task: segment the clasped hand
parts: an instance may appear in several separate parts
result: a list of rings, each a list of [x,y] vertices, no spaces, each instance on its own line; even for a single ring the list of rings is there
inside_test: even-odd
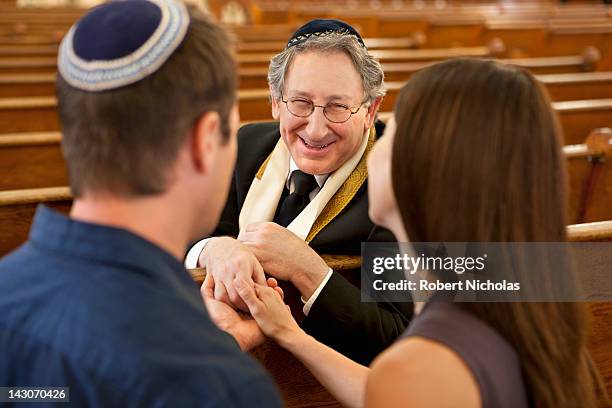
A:
[[[329,268],[323,259],[304,241],[287,229],[271,222],[249,224],[240,234],[237,240],[229,237],[214,238],[206,246],[200,257],[200,263],[215,280],[214,298],[246,312],[248,308],[233,284],[234,278],[241,277],[249,284],[266,285],[265,273],[280,280],[289,281],[295,285],[305,299],[309,298],[326,276]]]
[[[233,286],[248,308],[250,316],[233,308],[228,304],[215,299],[214,294],[215,282],[213,276],[208,273],[200,290],[210,316],[214,323],[221,329],[227,332],[235,338],[242,350],[249,350],[261,344],[264,340],[264,335],[270,337],[279,342],[289,341],[291,336],[303,333],[292,316],[289,307],[283,301],[283,292],[274,278],[268,278],[266,285],[252,284],[240,277],[234,279]]]
[[[206,246],[200,257],[200,264],[206,268],[207,276],[202,288],[202,294],[212,319],[222,329],[233,335],[245,351],[261,343],[264,334],[278,341],[284,341],[292,335],[298,333],[303,333],[292,316],[288,306],[283,303],[283,293],[275,278],[266,279],[264,272],[278,279],[292,282],[305,298],[309,298],[328,272],[329,268],[322,258],[304,241],[287,229],[270,222],[249,224],[240,234],[237,240],[229,237],[214,238]]]

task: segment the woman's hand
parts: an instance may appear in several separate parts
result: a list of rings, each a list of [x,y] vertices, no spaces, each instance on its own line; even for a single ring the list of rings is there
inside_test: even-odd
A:
[[[291,314],[289,307],[284,303],[280,293],[273,288],[265,286],[255,283],[254,285],[247,283],[243,278],[239,277],[234,280],[234,286],[260,328],[265,335],[272,338],[282,346],[286,344],[296,336],[305,335]]]
[[[201,293],[209,315],[215,324],[221,329],[233,336],[244,351],[249,350],[263,343],[264,339],[264,335],[253,318],[247,314],[233,308],[225,303],[215,299],[214,293],[215,283],[212,273],[207,275],[201,289]],[[268,278],[266,282],[270,290],[274,291],[279,298],[284,298],[284,294],[275,278]]]

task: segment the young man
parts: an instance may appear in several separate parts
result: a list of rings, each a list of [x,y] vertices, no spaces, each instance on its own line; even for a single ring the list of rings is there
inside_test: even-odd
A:
[[[170,0],[132,0],[107,3],[92,10],[73,27],[62,42],[59,53],[57,86],[64,155],[67,160],[74,203],[69,218],[41,206],[36,214],[28,243],[0,261],[0,387],[69,387],[69,401],[78,406],[280,406],[277,388],[255,361],[241,352],[264,340],[253,321],[241,317],[224,304],[206,299],[233,338],[216,327],[209,317],[199,291],[180,262],[188,241],[214,230],[225,202],[236,154],[236,133],[239,121],[235,98],[235,64],[227,35],[208,19],[187,10],[181,2]]]

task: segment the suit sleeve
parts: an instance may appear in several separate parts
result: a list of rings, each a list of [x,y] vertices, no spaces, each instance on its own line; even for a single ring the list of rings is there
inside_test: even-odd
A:
[[[362,364],[367,365],[382,351],[393,343],[405,330],[412,316],[413,306],[412,302],[400,303],[367,303],[361,301],[361,291],[338,273],[334,272],[314,303],[303,323],[303,328],[310,334],[319,340],[345,355]]]

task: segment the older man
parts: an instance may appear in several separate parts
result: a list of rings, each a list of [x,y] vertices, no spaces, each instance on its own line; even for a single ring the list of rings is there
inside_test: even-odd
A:
[[[327,266],[317,253],[359,254],[362,242],[392,240],[388,231],[375,227],[368,217],[366,158],[377,136],[382,134],[382,124],[375,124],[375,118],[384,94],[383,74],[380,64],[368,53],[361,37],[352,27],[338,20],[313,20],[302,27],[289,39],[286,49],[272,59],[268,73],[273,117],[280,122],[247,125],[238,132],[238,158],[230,195],[214,238],[200,241],[187,254],[186,267],[205,266],[215,281],[215,297],[241,308],[245,308],[231,281],[237,275],[263,283],[265,272],[280,279],[291,281],[299,291],[304,302],[304,328],[319,339],[360,362],[367,363],[403,331],[412,313],[411,305],[361,303],[359,290]]]
[[[239,122],[235,100],[235,67],[228,36],[205,16],[187,10],[181,2],[173,0],[109,1],[86,14],[69,32],[60,46],[57,87],[64,148],[74,200],[70,218],[44,207],[38,208],[28,242],[0,262],[0,385],[15,387],[65,387],[62,401],[76,406],[241,407],[260,406],[279,407],[281,403],[276,387],[259,365],[240,350],[252,347],[264,340],[256,325],[207,293],[205,309],[201,295],[181,262],[187,242],[214,229],[224,205],[236,155],[236,134]],[[209,313],[213,316],[232,337],[215,327]],[[44,401],[63,395],[57,390]]]

